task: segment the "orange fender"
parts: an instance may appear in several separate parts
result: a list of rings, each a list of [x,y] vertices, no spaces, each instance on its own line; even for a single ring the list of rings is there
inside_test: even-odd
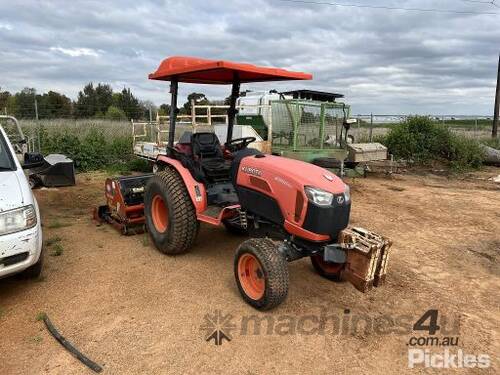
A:
[[[203,184],[196,181],[191,174],[188,169],[183,166],[179,161],[164,155],[160,155],[157,159],[157,163],[161,163],[166,164],[175,169],[179,174],[183,180],[194,206],[197,214],[199,214],[206,210],[207,207],[206,192],[205,186]]]

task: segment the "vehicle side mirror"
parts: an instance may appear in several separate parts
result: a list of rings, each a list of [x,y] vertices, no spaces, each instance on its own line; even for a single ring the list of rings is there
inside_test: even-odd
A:
[[[39,167],[43,166],[45,160],[44,159],[43,155],[39,153],[25,153],[24,156],[24,162],[22,166],[23,169],[30,169]]]

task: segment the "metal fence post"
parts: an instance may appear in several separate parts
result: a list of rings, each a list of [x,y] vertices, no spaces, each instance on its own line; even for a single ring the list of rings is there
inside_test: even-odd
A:
[[[191,106],[191,115],[192,119],[191,119],[193,130],[193,132],[196,125],[196,111],[194,98],[193,100],[192,98],[190,102]]]
[[[370,122],[369,137],[369,141],[371,144],[373,137],[373,113],[371,113],[370,116]]]
[[[296,105],[296,115],[294,119],[293,118],[294,126],[293,145],[293,151],[296,151],[297,149],[297,144],[298,132],[300,116],[300,111],[299,102],[297,102]]]
[[[325,105],[326,104],[322,103],[320,109],[320,149],[323,149],[325,141],[324,139],[325,131]]]
[[[360,133],[361,119],[358,117],[356,117],[357,131],[358,135],[357,133],[358,138]]]

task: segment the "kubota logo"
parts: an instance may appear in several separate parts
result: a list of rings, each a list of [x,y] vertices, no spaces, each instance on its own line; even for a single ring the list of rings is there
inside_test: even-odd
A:
[[[262,171],[256,168],[244,166],[241,170],[246,173],[252,175],[256,176],[260,176],[262,175]]]

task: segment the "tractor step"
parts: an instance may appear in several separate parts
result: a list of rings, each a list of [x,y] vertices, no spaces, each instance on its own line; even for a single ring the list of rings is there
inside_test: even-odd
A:
[[[203,215],[208,216],[214,218],[218,218],[218,217],[223,209],[223,207],[217,206],[208,206],[206,210],[202,213]]]

